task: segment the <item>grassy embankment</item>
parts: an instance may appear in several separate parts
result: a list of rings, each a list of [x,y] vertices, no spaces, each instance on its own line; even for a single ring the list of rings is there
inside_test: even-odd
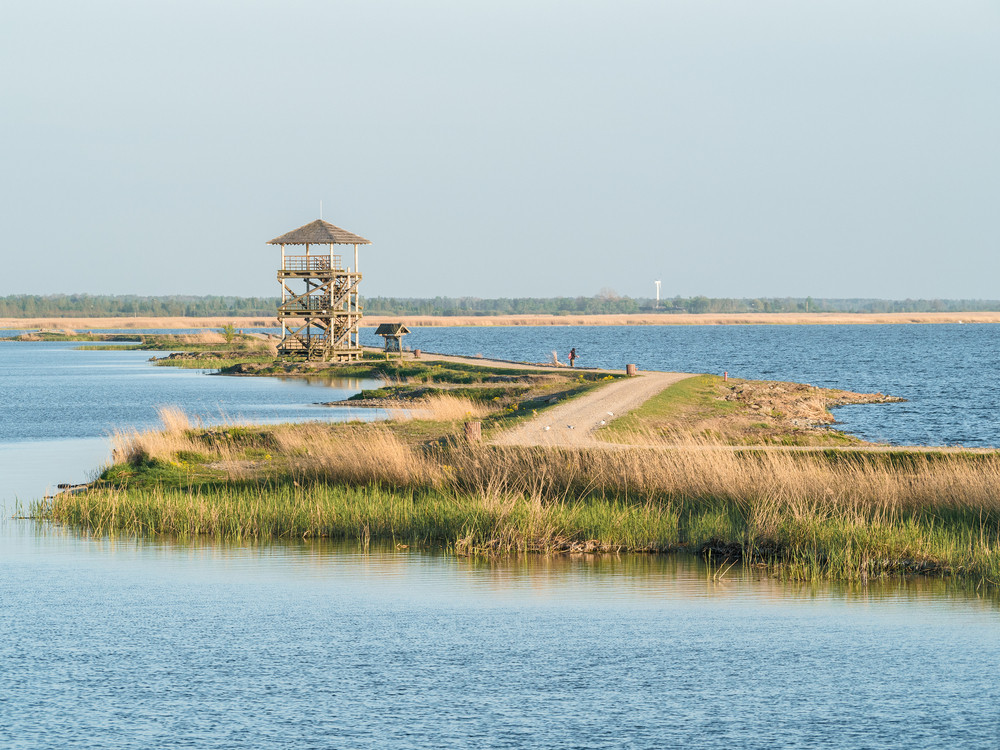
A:
[[[884,394],[865,394],[788,382],[729,379],[707,374],[682,380],[626,415],[612,422],[599,433],[606,441],[631,444],[708,442],[729,445],[758,446],[861,446],[864,441],[828,427],[836,422],[829,408],[849,404],[878,404],[904,401]]]
[[[971,453],[843,450],[811,452],[723,447],[705,442],[684,445],[663,442],[626,450],[554,450],[468,445],[456,439],[462,420],[497,409],[447,394],[428,399],[419,433],[399,433],[395,424],[192,427],[180,413],[166,413],[165,431],[117,435],[116,461],[88,493],[58,495],[33,507],[33,515],[103,533],[207,535],[228,539],[325,537],[392,540],[398,544],[447,546],[459,553],[666,551],[684,550],[744,561],[790,578],[859,580],[902,574],[955,575],[977,583],[1000,584],[1000,455]]]

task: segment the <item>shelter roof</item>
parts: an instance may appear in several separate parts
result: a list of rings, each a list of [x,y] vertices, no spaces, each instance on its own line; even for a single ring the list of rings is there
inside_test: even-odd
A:
[[[289,245],[306,244],[372,244],[369,240],[320,219],[318,219],[271,240],[267,244],[276,245],[285,244]]]
[[[375,332],[376,335],[401,335],[408,334],[409,330],[401,323],[383,323],[378,326]]]

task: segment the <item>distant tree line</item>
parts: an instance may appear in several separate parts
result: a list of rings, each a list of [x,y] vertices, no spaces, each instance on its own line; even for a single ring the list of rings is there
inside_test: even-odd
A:
[[[471,297],[400,298],[384,297],[365,298],[363,302],[365,312],[374,315],[433,315],[448,316],[538,314],[554,314],[558,315],[589,314],[637,313],[642,311],[643,300],[626,297],[598,296],[592,297],[521,298],[506,298],[486,299]]]
[[[131,295],[102,295],[74,294],[70,295],[13,295],[0,298],[0,317],[129,317],[138,316],[161,317],[194,317],[227,315],[242,316],[273,315],[278,302],[277,298],[262,297],[204,296],[175,295],[159,297]]]
[[[654,299],[625,297],[609,294],[600,294],[593,297],[519,298],[486,299],[470,297],[403,298],[383,297],[370,298],[364,301],[365,312],[375,315],[453,315],[458,316],[481,315],[544,314],[563,315],[629,313],[722,313],[787,312],[886,313],[1000,311],[1000,300],[913,300],[781,298],[739,298],[677,297],[660,301],[658,307]]]
[[[481,316],[527,314],[578,315],[584,314],[673,313],[715,313],[794,312],[887,313],[998,311],[1000,306],[999,300],[969,300],[917,299],[895,300],[869,299],[753,298],[676,297],[660,301],[658,308],[653,299],[620,296],[609,290],[592,297],[514,298],[440,297],[422,298],[373,297],[362,300],[365,312],[374,315],[396,315]],[[272,316],[279,302],[277,297],[199,296],[176,295],[157,297],[130,295],[12,295],[0,298],[0,317],[130,317],[134,316],[169,317]]]

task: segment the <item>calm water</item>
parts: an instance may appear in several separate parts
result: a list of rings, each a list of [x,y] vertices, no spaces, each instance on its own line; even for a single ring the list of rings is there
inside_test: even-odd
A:
[[[834,748],[1000,747],[1000,605],[995,593],[963,592],[936,580],[855,588],[786,584],[733,570],[719,583],[700,562],[681,557],[472,561],[427,552],[301,543],[254,546],[86,538],[67,530],[7,519],[0,527],[0,748],[659,748],[663,747]],[[14,495],[30,497],[56,481],[75,481],[106,453],[105,433],[114,426],[152,424],[157,404],[175,404],[210,418],[222,412],[262,420],[328,415],[312,403],[333,398],[329,385],[227,377],[149,366],[146,352],[76,352],[64,344],[0,345],[0,493],[11,515]],[[598,329],[536,330],[541,355],[488,349],[526,330],[457,330],[448,347],[444,330],[415,332],[411,345],[540,360],[546,349],[584,346],[619,339]],[[602,364],[637,361],[624,347]],[[671,369],[718,370],[676,361]],[[344,394],[358,383],[336,385]]]
[[[554,349],[565,363],[568,350],[575,346],[580,356],[579,366],[620,367],[634,362],[641,368],[698,373],[728,373],[735,377],[792,381],[865,392],[881,392],[909,399],[907,403],[843,407],[835,412],[846,430],[869,440],[900,444],[1000,446],[1000,325],[951,325],[741,326],[420,328],[405,339],[409,347],[432,351],[530,361],[550,361]],[[368,329],[366,343],[376,344],[374,333]]]

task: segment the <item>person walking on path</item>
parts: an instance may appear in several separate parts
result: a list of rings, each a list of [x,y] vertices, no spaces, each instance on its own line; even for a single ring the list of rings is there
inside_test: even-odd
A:
[[[574,367],[574,363],[577,357],[576,351],[575,347],[569,351],[568,357],[569,363],[571,367]]]

